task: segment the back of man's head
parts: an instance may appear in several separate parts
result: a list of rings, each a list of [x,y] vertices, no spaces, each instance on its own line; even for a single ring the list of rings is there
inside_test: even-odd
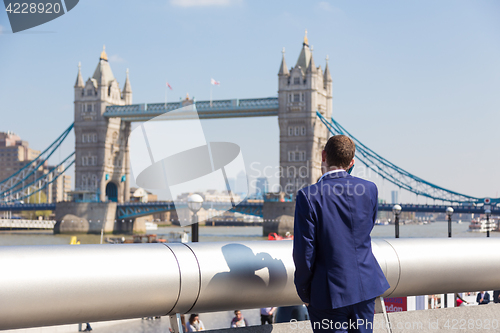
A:
[[[326,153],[326,163],[328,167],[334,167],[338,168],[347,169],[355,155],[355,143],[348,137],[344,135],[336,135],[331,137],[327,142],[324,149]]]

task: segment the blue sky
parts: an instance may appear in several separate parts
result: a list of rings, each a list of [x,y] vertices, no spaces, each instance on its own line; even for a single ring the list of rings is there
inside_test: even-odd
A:
[[[166,79],[174,89],[167,97],[171,102],[188,94],[199,100],[209,99],[211,76],[222,83],[213,90],[213,99],[266,97],[277,95],[277,74],[281,59],[281,49],[285,47],[288,67],[294,66],[299,53],[306,28],[316,64],[324,66],[327,54],[333,81],[333,117],[365,144],[395,164],[427,180],[449,189],[476,196],[499,196],[500,181],[498,144],[500,135],[500,2],[496,1],[274,1],[222,0],[106,1],[82,0],[72,11],[53,21],[20,33],[11,33],[6,13],[0,11],[0,131],[15,131],[35,149],[45,149],[73,120],[73,90],[79,61],[85,80],[92,75],[104,43],[114,75],[122,86],[129,67],[135,103],[163,102]],[[253,161],[272,166],[278,166],[278,127],[276,118],[251,118],[240,120],[224,120],[214,125],[231,134],[239,133],[247,164]],[[381,197],[390,199],[391,186],[374,177],[370,178],[378,183]],[[72,152],[74,141],[71,137],[61,154]],[[401,193],[402,202],[415,201],[415,196]]]

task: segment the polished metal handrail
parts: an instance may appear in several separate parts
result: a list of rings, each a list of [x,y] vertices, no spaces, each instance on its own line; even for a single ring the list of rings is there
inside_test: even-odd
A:
[[[300,304],[293,281],[292,241],[250,241],[233,243],[149,244],[55,246],[13,246],[0,248],[0,299],[0,330],[164,315],[178,313],[219,311]],[[383,295],[391,297],[500,289],[500,266],[492,264],[500,261],[500,239],[429,238],[423,239],[408,239],[374,240],[372,244],[373,252],[391,286]]]

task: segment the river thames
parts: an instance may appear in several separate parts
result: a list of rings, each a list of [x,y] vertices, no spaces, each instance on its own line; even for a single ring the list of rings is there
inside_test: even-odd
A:
[[[54,235],[50,230],[38,231],[28,231],[0,231],[0,246],[29,245],[60,245],[69,244],[72,235]],[[262,236],[262,227],[200,227],[200,242],[209,242],[222,241],[226,242],[237,241],[266,240],[268,238]],[[400,238],[432,238],[447,237],[447,222],[435,222],[424,225],[412,224],[404,225],[400,225]],[[486,233],[468,232],[469,223],[452,223],[452,237],[486,237]],[[371,234],[372,238],[394,238],[394,225],[376,225]],[[82,244],[100,244],[100,235],[76,235]],[[173,231],[185,230],[190,232],[190,227],[160,227],[156,231],[148,231],[149,234],[167,234]],[[490,232],[491,237],[500,237],[500,232]]]

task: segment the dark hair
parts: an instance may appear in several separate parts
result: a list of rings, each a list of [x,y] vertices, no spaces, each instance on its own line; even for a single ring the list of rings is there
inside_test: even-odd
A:
[[[242,312],[239,310],[235,310],[234,312],[235,316],[238,312]]]
[[[326,162],[328,167],[334,166],[340,168],[347,169],[355,154],[355,143],[348,137],[344,135],[335,135],[330,138],[327,142],[324,149],[326,152]]]
[[[194,319],[200,315],[194,313],[192,315],[191,313],[189,320],[190,324],[193,324],[194,323]]]
[[[185,315],[183,314],[179,317],[181,317],[181,322],[183,327],[185,328],[186,323],[185,320]]]

